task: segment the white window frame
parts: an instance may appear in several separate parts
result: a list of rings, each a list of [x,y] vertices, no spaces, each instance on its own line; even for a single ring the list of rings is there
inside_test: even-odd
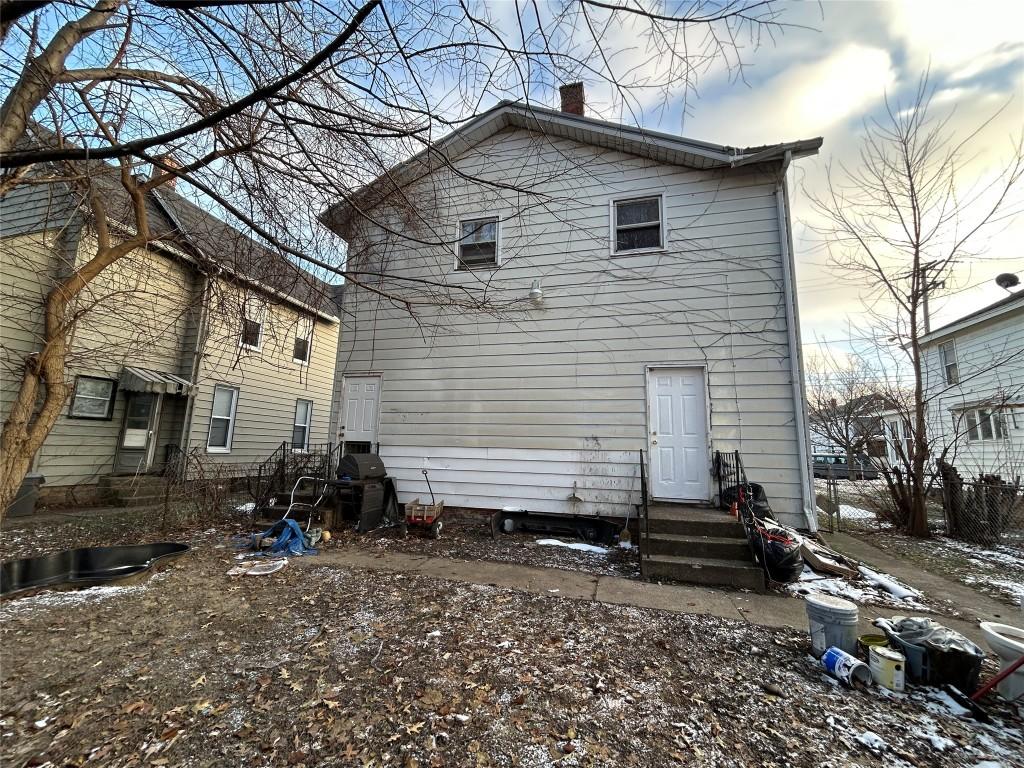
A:
[[[78,419],[102,421],[108,421],[112,419],[117,389],[117,380],[106,377],[85,375],[79,375],[75,377],[75,382],[69,406],[68,417]],[[79,382],[83,380],[92,380],[105,382],[111,384],[110,393],[106,398],[101,398],[90,395],[79,395],[78,390]],[[103,416],[75,413],[76,402],[79,398],[89,400],[97,400],[104,399],[106,403],[106,410]]]
[[[292,361],[302,366],[309,366],[312,355],[312,341],[315,324],[313,319],[299,319],[295,337],[293,341],[292,356]],[[299,340],[305,340],[307,343],[306,351],[307,355],[306,359],[296,358],[294,352],[295,342]]]
[[[258,300],[248,299],[243,304],[239,331],[238,346],[242,349],[252,351],[261,351],[265,335],[265,328],[266,308],[264,304]],[[259,325],[259,337],[256,345],[249,345],[244,342],[246,321],[254,322]]]
[[[314,401],[310,399],[298,398],[296,402],[295,410],[293,418],[293,424],[291,445],[294,452],[305,452],[309,450],[312,415]],[[300,447],[296,447],[294,441],[294,428],[302,426],[305,431],[305,439],[304,444]],[[300,403],[307,403],[308,405],[305,424],[298,422],[299,408]]]
[[[207,453],[230,453],[232,449],[234,428],[236,423],[237,406],[241,389],[235,386],[219,384],[214,387],[211,403],[211,408],[206,449]],[[231,408],[225,446],[211,446],[212,430],[214,419],[223,419],[228,417],[215,416],[213,410],[218,390],[226,390],[232,392]]]
[[[655,194],[634,195],[612,198],[609,202],[609,253],[611,257],[640,254],[664,252],[667,247],[667,232],[664,193],[660,192]],[[656,198],[659,200],[660,245],[653,247],[616,251],[617,239],[616,208],[617,204],[648,200]],[[625,225],[629,228],[641,225]]]
[[[955,342],[955,339],[951,338],[947,341],[943,341],[937,345],[937,352],[939,360],[942,379],[945,385],[951,386],[960,383],[958,355]],[[953,353],[953,359],[951,364],[942,349],[947,346],[952,347]],[[956,367],[956,381],[950,381],[948,370],[951,365]]]
[[[459,218],[456,225],[454,264],[453,269],[457,272],[472,272],[498,269],[502,264],[502,240],[503,220],[500,213],[483,213]],[[493,265],[482,265],[474,267],[464,266],[461,260],[462,228],[464,223],[493,219],[496,225],[495,254],[495,260]]]
[[[962,433],[968,443],[989,443],[1005,441],[1009,435],[1010,424],[1007,419],[1005,410],[998,407],[972,407],[956,413],[957,423],[962,426],[957,429],[958,434],[963,429]],[[986,422],[990,436],[983,436]]]

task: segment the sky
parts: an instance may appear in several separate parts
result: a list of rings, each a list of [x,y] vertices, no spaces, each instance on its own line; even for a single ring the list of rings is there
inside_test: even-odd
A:
[[[858,285],[830,270],[819,238],[807,228],[815,222],[807,196],[823,192],[827,166],[855,162],[865,121],[883,112],[886,100],[907,100],[927,68],[935,88],[934,111],[951,114],[950,126],[961,137],[1003,108],[973,144],[959,182],[967,189],[1004,167],[1024,126],[1024,2],[952,2],[911,0],[904,2],[827,2],[782,5],[781,21],[794,25],[756,47],[746,47],[742,80],[719,61],[701,79],[700,93],[685,115],[678,104],[653,103],[626,110],[599,87],[588,95],[588,105],[600,116],[717,143],[745,146],[823,136],[821,155],[795,162],[790,177],[802,329],[805,344],[821,349],[841,340],[864,323]],[[932,328],[943,324],[1007,295],[992,281],[999,272],[1017,271],[1024,282],[1024,214],[1004,222],[985,239],[980,257],[959,265],[945,295],[932,302]],[[1014,210],[1023,211],[1024,189],[1018,189]],[[634,60],[644,60],[643,51],[633,51]]]

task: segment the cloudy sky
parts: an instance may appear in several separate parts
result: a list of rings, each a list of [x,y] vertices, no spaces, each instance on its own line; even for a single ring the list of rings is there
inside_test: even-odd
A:
[[[821,157],[798,161],[791,177],[802,320],[805,342],[837,339],[847,336],[850,322],[863,324],[857,286],[837,277],[827,268],[827,257],[806,225],[814,220],[806,196],[822,190],[827,163],[855,162],[864,121],[884,109],[885,98],[906,100],[912,95],[924,70],[930,67],[936,111],[954,110],[950,125],[963,135],[1003,108],[974,144],[961,181],[965,187],[985,178],[1005,165],[1024,123],[1024,2],[947,2],[923,0],[906,2],[832,2],[783,5],[782,20],[798,26],[745,51],[744,81],[740,83],[720,64],[702,80],[700,99],[692,103],[689,116],[673,105],[645,104],[635,118],[645,126],[724,144],[752,145],[817,136],[825,137]],[[948,296],[934,302],[933,327],[1007,295],[991,281],[1001,271],[1015,271],[1024,276],[1024,216],[1018,216],[986,241],[983,257],[959,266]],[[620,106],[606,102],[593,104],[603,116],[631,121]],[[1018,194],[1016,209],[1020,211],[1024,194]]]

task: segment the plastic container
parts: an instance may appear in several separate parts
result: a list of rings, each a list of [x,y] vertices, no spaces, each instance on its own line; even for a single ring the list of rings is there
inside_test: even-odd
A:
[[[856,654],[857,646],[858,608],[854,603],[834,596],[811,594],[806,596],[805,600],[812,646],[815,656],[820,657],[831,647],[837,647],[849,654]]]
[[[901,692],[905,691],[905,678],[906,660],[904,656],[895,650],[882,646],[874,645],[869,648],[869,666],[872,677],[875,683],[892,691]]]
[[[851,654],[837,647],[829,647],[822,658],[822,663],[827,671],[842,682],[850,686],[857,684],[868,686],[872,681],[872,674],[868,666]]]
[[[38,499],[40,486],[45,482],[45,478],[42,474],[30,472],[26,474],[15,496],[6,513],[8,517],[25,517],[34,514]]]
[[[869,659],[869,654],[871,647],[884,647],[888,645],[888,638],[883,634],[865,634],[858,637],[858,652],[861,657],[865,659]]]

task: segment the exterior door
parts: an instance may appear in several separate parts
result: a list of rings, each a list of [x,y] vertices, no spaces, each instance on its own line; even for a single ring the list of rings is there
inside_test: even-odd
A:
[[[127,399],[123,424],[119,441],[115,469],[119,473],[143,473],[149,471],[153,459],[159,416],[161,395],[143,392],[127,392]]]
[[[648,370],[648,405],[651,494],[654,498],[677,501],[706,501],[709,497],[710,478],[704,369],[699,368],[660,368]]]
[[[344,376],[342,422],[338,427],[347,452],[359,451],[372,452],[378,441],[378,421],[381,381],[380,376]]]

